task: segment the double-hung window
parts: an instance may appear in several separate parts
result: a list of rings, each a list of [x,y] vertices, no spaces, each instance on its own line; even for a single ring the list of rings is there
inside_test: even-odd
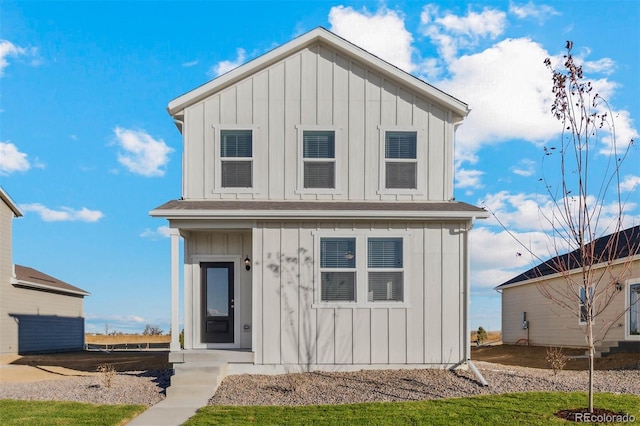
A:
[[[335,131],[304,131],[302,144],[303,158],[303,188],[308,189],[322,188],[325,189],[335,189]]]
[[[385,131],[385,147],[384,151],[385,159],[385,189],[417,189],[417,132],[413,131]]]
[[[403,252],[403,238],[368,238],[367,243],[368,290],[368,302],[387,301],[404,301],[404,275]]]
[[[356,300],[356,238],[320,238],[320,265],[321,287],[321,302],[352,302]]]
[[[251,188],[253,185],[252,178],[253,165],[252,150],[252,130],[220,130],[220,137],[221,182],[222,188]]]

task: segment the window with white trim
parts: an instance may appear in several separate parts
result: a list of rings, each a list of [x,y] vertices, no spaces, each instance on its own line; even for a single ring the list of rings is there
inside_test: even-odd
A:
[[[356,300],[356,238],[320,238],[320,265],[321,287],[321,302],[352,302]]]
[[[302,147],[303,157],[303,189],[315,189],[317,188],[330,189],[335,189],[335,131],[305,130],[303,133]]]
[[[252,130],[220,130],[220,137],[221,182],[221,188],[251,188],[253,184],[252,134]]]
[[[385,131],[385,147],[384,151],[385,161],[385,189],[417,189],[417,132],[413,131]]]
[[[404,293],[403,238],[368,238],[367,243],[367,255],[368,287],[367,302],[390,301],[404,301]]]

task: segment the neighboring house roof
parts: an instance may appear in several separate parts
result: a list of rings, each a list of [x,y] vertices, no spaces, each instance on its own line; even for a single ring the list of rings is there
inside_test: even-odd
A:
[[[15,216],[15,217],[19,217],[23,216],[17,205],[5,191],[1,186],[0,188],[0,198],[13,212]]]
[[[15,278],[11,283],[16,286],[65,294],[77,296],[85,296],[90,295],[90,293],[37,270],[29,267],[19,265],[15,265]]]
[[[379,73],[403,84],[408,88],[434,102],[444,105],[461,117],[465,117],[469,111],[467,104],[440,90],[418,78],[398,68],[322,27],[318,27],[256,58],[198,87],[176,98],[170,102],[167,109],[172,116],[181,116],[184,109],[242,80],[247,77],[284,59],[303,49],[320,42],[329,47]]]
[[[640,225],[598,238],[589,244],[595,245],[594,253],[597,260],[596,263],[602,263],[635,256],[640,254]],[[555,274],[559,272],[559,265],[563,271],[575,270],[581,266],[579,248],[572,252],[554,257],[503,283],[494,288],[497,290],[516,285],[523,284],[527,281],[549,275]]]
[[[349,218],[414,219],[435,218],[466,219],[488,217],[489,213],[485,210],[463,202],[359,202],[347,201],[343,202],[323,201],[269,201],[211,200],[172,200],[158,207],[150,212],[150,216],[174,219],[199,218],[205,217],[218,219],[229,218],[235,219],[314,218]]]

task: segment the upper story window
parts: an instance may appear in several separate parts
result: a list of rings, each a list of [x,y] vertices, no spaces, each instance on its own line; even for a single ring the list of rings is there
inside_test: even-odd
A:
[[[221,183],[222,188],[251,188],[253,184],[252,130],[220,130],[220,137]]]
[[[356,300],[356,238],[320,238],[320,257],[321,301],[326,302],[352,302]]]
[[[385,134],[385,147],[384,151],[385,159],[385,189],[417,189],[417,132],[413,131],[387,131]]]
[[[367,262],[368,264],[368,302],[383,301],[404,301],[403,293],[404,287],[403,242],[403,238],[368,238]]]
[[[313,131],[305,130],[303,133],[303,189],[335,189],[335,174],[336,170],[335,151],[335,131]]]

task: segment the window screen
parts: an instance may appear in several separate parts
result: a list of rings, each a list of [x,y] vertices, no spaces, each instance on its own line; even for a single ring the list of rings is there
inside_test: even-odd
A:
[[[321,298],[321,300],[326,302],[335,301],[355,301],[356,293],[356,274],[355,270],[356,264],[355,238],[321,238],[320,243]]]
[[[403,288],[404,275],[403,268],[403,243],[402,238],[368,238],[368,246],[367,261],[369,270],[368,275],[368,301],[404,301]]]
[[[304,131],[303,134],[303,184],[304,188],[335,188],[335,133],[332,131]]]
[[[248,188],[252,187],[252,130],[223,130],[220,132],[221,138],[220,148],[221,166],[221,186],[225,188]]]
[[[388,189],[417,189],[417,132],[386,132],[385,141],[385,187]]]

